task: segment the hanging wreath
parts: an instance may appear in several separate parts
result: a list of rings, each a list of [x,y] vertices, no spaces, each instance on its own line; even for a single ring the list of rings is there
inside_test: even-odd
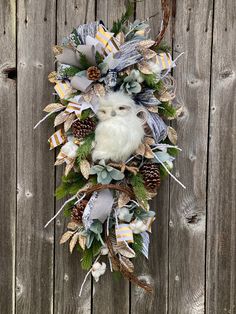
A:
[[[36,126],[50,115],[54,115],[54,127],[59,127],[49,139],[50,149],[61,146],[55,165],[65,164],[65,172],[61,184],[56,191],[56,198],[70,197],[46,225],[50,223],[63,211],[69,220],[67,229],[61,238],[60,243],[68,242],[70,253],[76,248],[82,255],[81,262],[82,268],[88,270],[84,283],[90,272],[96,281],[105,273],[107,266],[114,272],[119,271],[132,282],[150,292],[152,288],[149,284],[138,279],[134,271],[133,259],[141,252],[148,259],[149,235],[152,224],[155,219],[155,211],[149,209],[149,202],[157,193],[162,177],[169,174],[183,186],[171,173],[175,156],[179,149],[176,145],[177,139],[176,131],[163,121],[176,118],[180,112],[175,101],[175,83],[170,71],[175,65],[176,60],[172,60],[169,47],[161,43],[169,18],[169,10],[166,1],[162,1],[163,13],[162,27],[155,41],[149,38],[149,19],[142,21],[137,20],[132,23],[128,21],[132,11],[130,5],[119,21],[114,22],[112,29],[108,30],[101,21],[81,25],[63,40],[63,45],[52,47],[58,65],[57,71],[49,74],[49,81],[55,84],[56,102],[48,105],[44,110],[47,114]]]

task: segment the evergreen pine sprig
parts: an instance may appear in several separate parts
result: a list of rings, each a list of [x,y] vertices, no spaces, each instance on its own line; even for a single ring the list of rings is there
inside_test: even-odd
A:
[[[104,58],[98,51],[96,51],[95,56],[95,60],[97,65],[98,65],[103,62]]]
[[[83,254],[81,262],[81,266],[83,270],[89,270],[92,266],[94,258],[100,253],[101,245],[101,243],[95,239],[94,239],[92,243],[90,248],[86,248],[82,253]]]
[[[162,102],[160,106],[159,107],[159,114],[166,117],[168,119],[174,119],[176,116],[176,108],[169,102]]]
[[[122,26],[128,21],[133,14],[134,11],[133,6],[129,1],[126,7],[126,9],[125,13],[122,14],[121,18],[116,21],[113,22],[113,25],[111,31],[112,32],[116,35],[122,30]]]
[[[161,80],[158,81],[155,74],[143,74],[143,77],[145,82],[147,86],[155,90],[156,91],[161,91],[163,87],[164,84],[163,83]]]
[[[58,186],[56,190],[55,195],[58,200],[69,195],[73,195],[77,193],[78,190],[82,188],[85,184],[85,180],[83,176],[80,174],[76,172],[70,172],[67,176],[63,176],[62,179],[60,186]]]
[[[171,53],[171,48],[166,42],[162,42],[157,46],[152,47],[152,49],[158,53]]]
[[[161,178],[163,178],[169,175],[165,168],[161,165],[159,166],[160,174]]]
[[[89,108],[84,110],[83,110],[81,114],[80,120],[84,120],[88,118],[92,112],[93,111]]]
[[[77,29],[76,31],[75,27],[70,35],[70,38],[74,45],[77,46],[80,44],[81,44],[81,43],[78,36]]]
[[[137,255],[138,255],[142,252],[143,244],[143,239],[141,235],[142,234],[133,234],[134,242],[132,243],[132,247],[136,254]]]
[[[81,70],[85,70],[89,68],[91,65],[88,59],[85,54],[84,54],[80,52],[79,51],[80,57],[80,61],[79,59],[80,64],[80,68]]]
[[[70,217],[71,215],[72,209],[74,205],[75,201],[76,200],[73,200],[71,201],[64,206],[64,216],[66,217]]]
[[[60,75],[63,77],[72,77],[76,75],[77,73],[81,71],[81,69],[79,68],[74,66],[70,66],[70,67],[64,69],[60,71]]]
[[[83,256],[81,262],[81,266],[83,270],[89,270],[91,268],[93,261],[93,252],[91,248],[89,249],[86,248],[83,252]]]
[[[90,155],[92,148],[92,143],[94,139],[94,134],[89,134],[84,140],[83,144],[80,145],[77,152],[77,161],[78,165],[79,165],[81,161],[85,159]]]
[[[130,182],[133,188],[134,193],[138,201],[145,207],[147,206],[148,202],[147,203],[148,197],[148,193],[145,187],[143,179],[141,174],[136,174],[138,175],[133,175],[130,180]]]

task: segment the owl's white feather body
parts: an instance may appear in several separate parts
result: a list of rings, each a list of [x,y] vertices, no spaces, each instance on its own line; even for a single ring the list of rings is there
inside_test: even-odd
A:
[[[133,154],[143,140],[144,132],[141,119],[137,115],[137,108],[133,100],[129,97],[119,92],[108,94],[105,98],[101,100],[98,113],[99,122],[95,131],[95,147],[92,154],[93,160],[111,160],[116,162],[125,161]]]

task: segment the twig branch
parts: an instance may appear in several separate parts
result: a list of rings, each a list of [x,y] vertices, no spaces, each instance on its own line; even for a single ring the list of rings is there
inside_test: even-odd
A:
[[[106,239],[106,243],[110,253],[111,257],[110,257],[112,262],[116,267],[123,275],[125,277],[131,282],[136,285],[142,288],[148,292],[151,293],[153,292],[153,289],[151,285],[142,280],[138,279],[134,274],[129,272],[122,264],[119,259],[116,255],[113,249],[112,243],[109,237],[110,236],[105,235]]]
[[[170,15],[169,1],[167,0],[161,0],[161,3],[163,15],[161,27],[160,31],[155,40],[155,44],[152,46],[154,47],[158,46],[162,40],[166,31],[166,30],[168,26]]]
[[[127,186],[123,185],[113,184],[97,184],[91,187],[86,190],[82,191],[88,195],[89,195],[96,191],[100,191],[106,189],[110,189],[115,190],[126,193],[128,196],[133,197],[134,195],[133,191]]]

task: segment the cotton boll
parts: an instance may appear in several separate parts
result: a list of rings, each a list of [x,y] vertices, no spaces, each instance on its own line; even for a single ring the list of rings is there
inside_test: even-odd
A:
[[[100,253],[101,251],[101,255],[107,255],[109,252],[108,248],[105,244],[101,249]]]
[[[106,265],[103,261],[102,264],[98,262],[97,262],[93,264],[92,269],[92,275],[97,283],[99,281],[99,277],[105,273],[106,269]]]
[[[71,141],[68,142],[62,146],[61,151],[63,153],[68,157],[71,158],[75,158],[77,155],[78,146]]]
[[[132,218],[133,214],[129,212],[129,209],[125,207],[121,207],[123,208],[120,208],[118,216],[119,220],[127,222],[130,222]]]
[[[142,222],[144,221],[138,220],[133,221],[135,222],[130,223],[130,227],[134,234],[138,234],[143,232],[147,230],[149,228]]]
[[[160,75],[162,70],[159,65],[151,61],[148,62],[150,66],[152,72],[158,76],[156,77],[160,77]]]
[[[94,272],[99,270],[101,268],[101,264],[98,262],[97,262],[93,264],[92,269]]]
[[[144,79],[141,74],[139,70],[137,70],[133,69],[130,74],[130,76],[134,79],[132,80],[136,80],[138,83],[142,83],[144,80]]]

